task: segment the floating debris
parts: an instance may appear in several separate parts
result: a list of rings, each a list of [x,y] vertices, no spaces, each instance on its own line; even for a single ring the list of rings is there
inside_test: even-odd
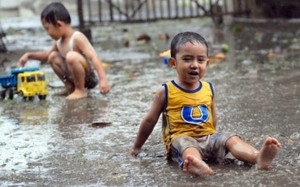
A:
[[[145,41],[146,43],[150,41],[151,41],[151,37],[147,34],[142,34],[138,36],[136,40],[139,41]]]
[[[160,53],[159,52],[159,57],[163,57],[170,56],[170,49],[165,51],[164,51]]]
[[[268,53],[267,58],[268,60],[272,60],[277,59],[282,56],[282,55],[275,53]]]
[[[168,33],[163,33],[159,35],[159,39],[162,40],[169,41],[170,37]]]
[[[229,50],[229,45],[228,45],[224,43],[224,44],[221,45],[221,48],[223,53],[227,53]]]
[[[218,52],[220,53],[217,53],[211,56],[210,58],[210,62],[214,63],[215,62],[216,63],[224,61],[226,59],[226,55],[222,52]]]
[[[109,126],[113,123],[111,122],[98,121],[92,122],[91,126],[90,124],[89,126],[95,128],[100,128],[104,127]]]

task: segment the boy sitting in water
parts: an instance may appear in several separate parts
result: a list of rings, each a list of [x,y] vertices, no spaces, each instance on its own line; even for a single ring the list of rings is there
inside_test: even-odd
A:
[[[236,134],[227,132],[217,132],[216,128],[217,124],[217,120],[214,99],[214,89],[211,83],[202,80],[209,64],[207,43],[203,37],[196,33],[190,32],[184,32],[176,35],[171,43],[171,57],[169,61],[170,66],[177,71],[178,78],[162,85],[157,91],[151,107],[149,111],[142,121],[131,153],[134,156],[138,155],[143,145],[152,131],[159,118],[160,114],[163,113],[163,130],[164,140],[168,154],[173,161],[178,162],[184,172],[195,175],[211,174],[215,173],[203,160],[224,161],[227,155],[231,154],[238,159],[249,163],[256,164],[259,169],[265,170],[269,168],[279,149],[280,144],[275,138],[269,137],[264,141],[262,147],[259,151],[245,142]]]
[[[43,26],[48,34],[55,42],[49,51],[31,52],[25,53],[19,60],[19,65],[24,66],[28,59],[34,59],[49,62],[54,71],[63,82],[66,88],[58,95],[68,95],[66,99],[78,99],[88,97],[85,88],[90,89],[96,87],[98,84],[98,79],[100,80],[99,88],[101,93],[108,93],[110,89],[103,66],[95,51],[90,43],[83,33],[74,30],[71,26],[71,20],[70,15],[64,5],[58,2],[53,2],[44,8],[41,14],[41,21]],[[94,70],[98,73],[98,78],[95,74]]]

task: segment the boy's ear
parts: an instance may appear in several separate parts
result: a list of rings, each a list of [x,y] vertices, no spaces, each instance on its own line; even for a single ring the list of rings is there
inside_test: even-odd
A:
[[[63,23],[63,22],[58,20],[56,23],[56,27],[61,27]]]
[[[174,69],[176,66],[176,62],[175,58],[171,57],[170,57],[168,61],[169,67],[170,67]]]
[[[208,67],[209,63],[210,65],[210,61],[209,57],[206,61]]]

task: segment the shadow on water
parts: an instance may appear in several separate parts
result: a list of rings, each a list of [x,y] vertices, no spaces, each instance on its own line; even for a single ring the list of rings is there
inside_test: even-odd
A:
[[[205,79],[214,83],[216,91],[216,97],[218,113],[218,130],[236,131],[242,138],[259,149],[264,139],[268,136],[274,136],[281,142],[282,148],[272,167],[269,171],[260,171],[254,167],[210,164],[216,172],[215,176],[192,177],[181,172],[177,165],[167,161],[165,157],[165,149],[161,139],[161,124],[160,120],[143,148],[142,153],[136,158],[129,156],[129,152],[132,146],[141,119],[149,108],[155,92],[162,83],[175,77],[175,72],[162,64],[161,60],[157,56],[157,51],[165,50],[167,46],[156,44],[162,41],[153,40],[151,45],[134,45],[129,48],[120,47],[112,51],[109,47],[99,50],[99,54],[105,62],[113,62],[111,67],[106,69],[109,80],[112,86],[111,94],[101,96],[97,88],[91,90],[87,99],[76,101],[67,101],[62,97],[56,97],[52,95],[58,90],[51,88],[47,101],[39,102],[21,102],[5,100],[0,102],[0,183],[7,186],[188,186],[299,186],[300,179],[299,166],[300,160],[298,143],[300,139],[299,126],[299,117],[300,109],[299,100],[300,90],[298,69],[283,65],[273,69],[272,63],[278,63],[264,56],[266,66],[256,65],[261,63],[255,59],[259,50],[270,50],[273,46],[265,46],[258,50],[239,44],[242,33],[233,34],[230,30],[224,29],[223,33],[227,38],[222,41],[208,39],[210,46],[224,42],[228,43],[232,48],[226,60],[221,63],[212,64],[208,70]],[[178,27],[178,31],[186,30],[201,32],[209,38],[214,29],[209,26],[195,27],[196,20],[183,24]],[[48,66],[40,66],[47,74],[47,80],[54,85],[61,85]],[[91,125],[94,121],[111,124],[101,128],[95,128]],[[167,22],[165,29],[174,27],[174,22]],[[246,26],[243,31],[250,36],[255,33],[248,31]],[[123,26],[115,29],[116,33],[121,32]],[[163,23],[154,23],[151,28],[155,28],[155,24]],[[120,40],[111,39],[116,43]],[[141,29],[140,24],[137,29]],[[170,32],[171,36],[175,34]]]

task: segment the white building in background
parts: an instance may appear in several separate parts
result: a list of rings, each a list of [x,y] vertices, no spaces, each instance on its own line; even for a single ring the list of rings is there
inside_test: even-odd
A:
[[[22,6],[21,6],[24,2],[26,0],[0,0],[0,18],[14,17],[18,17],[22,16],[27,17],[33,16],[33,12],[31,11],[26,11],[26,9],[24,13]],[[23,15],[19,14],[21,13],[25,15]]]
[[[37,15],[39,16],[42,10],[48,3],[53,2],[53,0],[0,0],[0,19],[2,18],[15,17],[20,17],[29,18]],[[64,3],[68,8],[68,10],[72,13],[77,10],[76,4],[76,0],[60,0],[60,2]]]
[[[17,9],[23,0],[9,0],[11,1],[5,0],[0,0],[0,9],[3,10],[10,10]]]

